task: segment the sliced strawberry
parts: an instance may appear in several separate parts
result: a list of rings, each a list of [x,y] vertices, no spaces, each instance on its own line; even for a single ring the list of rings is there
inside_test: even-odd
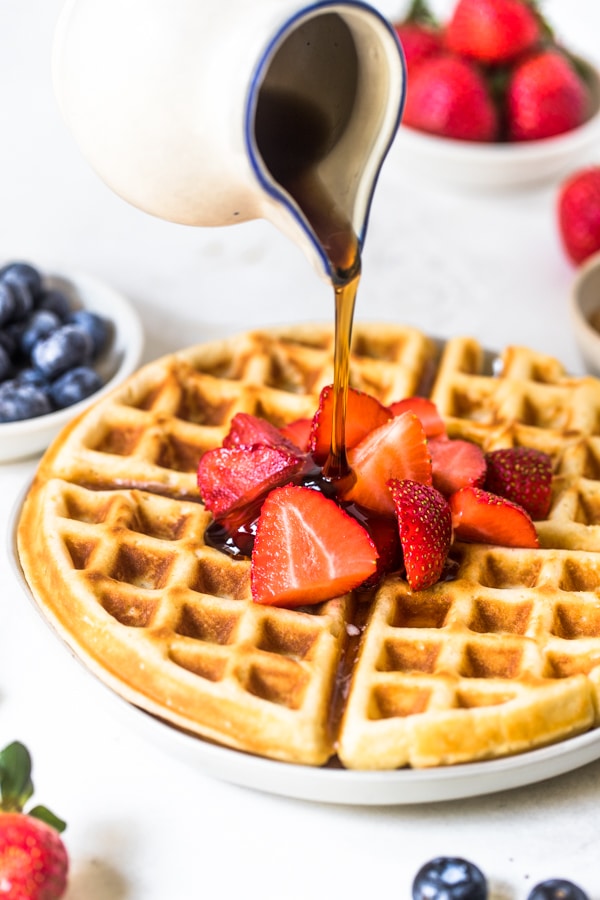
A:
[[[275,487],[287,483],[303,469],[304,458],[281,447],[263,446],[256,445],[251,447],[222,447],[207,451],[200,460],[197,475],[199,491],[205,506],[213,515],[215,519],[223,518],[239,508],[252,506],[259,497]]]
[[[553,469],[551,456],[534,448],[517,447],[500,449],[486,454],[487,473],[484,485],[485,489],[522,506],[535,521],[546,518],[550,508],[552,496],[552,481]]]
[[[305,452],[308,452],[309,443],[312,427],[312,419],[301,418],[289,423],[281,428],[280,432],[284,438]]]
[[[315,604],[341,595],[357,587],[374,574],[377,567],[377,553],[374,543],[362,526],[333,501],[317,491],[305,487],[288,485],[271,491],[263,505],[258,523],[251,565],[251,585],[253,600],[258,603],[280,606],[298,606]]]
[[[479,542],[511,547],[538,548],[539,542],[535,527],[527,512],[520,506],[511,501],[477,487],[465,487],[453,494],[449,499],[455,536],[459,540]]]
[[[356,477],[355,484],[343,495],[345,499],[385,515],[394,515],[395,507],[386,483],[391,479],[408,479],[428,484],[432,482],[431,461],[423,428],[417,416],[410,412],[405,412],[372,431],[356,446],[348,452],[348,461]]]
[[[266,420],[248,413],[241,412],[235,415],[231,421],[229,431],[223,440],[222,445],[225,448],[261,446],[267,446],[285,449],[293,453],[298,453],[301,448],[291,441],[287,436],[283,435],[280,429]]]
[[[480,447],[472,442],[460,439],[452,439],[445,437],[429,439],[428,445],[432,460],[432,468],[433,484],[443,495],[448,496],[463,487],[471,485],[481,487],[486,476],[486,463],[485,456]]]
[[[392,414],[373,396],[350,387],[347,396],[345,431],[345,440],[347,449],[354,447],[371,431],[390,420]],[[321,391],[318,408],[313,419],[308,448],[316,462],[322,463],[326,460],[330,450],[333,421],[333,411],[334,395],[333,386],[329,385]]]
[[[408,480],[394,480],[388,484],[396,511],[398,523],[398,530],[403,553],[407,581],[411,589],[416,591],[429,587],[439,580],[452,542],[452,519],[449,504],[442,494],[432,486]]]
[[[414,413],[420,420],[423,426],[425,433],[428,438],[446,434],[446,426],[435,404],[427,398],[416,396],[412,396],[392,403],[389,408],[391,413],[395,416],[399,415],[403,412],[410,411]]]
[[[377,570],[374,576],[360,586],[363,590],[377,585],[384,575],[397,570],[401,565],[402,557],[396,516],[380,515],[351,503],[342,505],[352,517],[356,518],[372,538],[378,553]]]

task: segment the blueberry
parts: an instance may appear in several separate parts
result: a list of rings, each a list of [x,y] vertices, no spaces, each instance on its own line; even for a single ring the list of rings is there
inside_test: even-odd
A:
[[[89,310],[80,309],[73,312],[69,317],[68,321],[79,326],[88,332],[93,342],[93,358],[97,358],[104,350],[108,345],[111,334],[111,326],[109,321],[100,315]]]
[[[17,282],[26,286],[31,296],[34,300],[38,297],[42,289],[42,277],[38,269],[32,265],[26,262],[12,262],[4,266],[0,271],[0,280],[8,280],[13,283]]]
[[[52,411],[53,407],[46,393],[33,385],[20,385],[16,383],[6,382],[0,391],[0,423],[27,419],[43,415]]]
[[[66,294],[59,290],[55,289],[49,289],[43,291],[38,301],[37,305],[39,309],[45,309],[55,313],[62,322],[66,322],[71,312],[71,303]]]
[[[11,321],[15,318],[17,310],[17,301],[13,289],[9,283],[0,281],[0,325],[3,325]]]
[[[12,333],[8,330],[0,329],[0,345],[6,352],[11,359],[15,356],[17,349],[17,343]]]
[[[0,282],[10,289],[13,295],[15,307],[13,315],[13,319],[21,319],[28,315],[32,310],[34,306],[34,296],[29,281],[25,278],[20,276],[16,270],[13,274],[12,269],[7,269],[4,274],[0,276]]]
[[[35,344],[46,337],[61,326],[61,321],[55,313],[48,310],[40,309],[34,311],[28,319],[26,326],[21,335],[20,347],[21,351],[25,356],[29,356]]]
[[[9,377],[12,371],[12,365],[11,358],[8,352],[0,344],[0,382],[3,381]]]
[[[66,324],[55,330],[47,337],[37,342],[32,349],[31,356],[32,364],[44,375],[50,379],[56,378],[69,369],[87,363],[92,356],[93,344],[90,335],[78,326],[71,324]]]
[[[412,900],[487,900],[488,893],[486,880],[479,868],[469,861],[460,858],[444,857],[439,857],[424,864],[415,877],[412,888]]]
[[[15,377],[15,381],[19,384],[30,384],[42,389],[49,395],[51,384],[37,369],[31,367],[27,367],[19,370]]]
[[[87,366],[80,366],[66,372],[53,382],[50,389],[50,395],[55,405],[59,408],[68,407],[86,398],[97,391],[102,385],[102,381],[97,372]]]
[[[580,888],[568,880],[558,879],[550,879],[536,885],[531,891],[527,900],[589,900],[588,895]]]

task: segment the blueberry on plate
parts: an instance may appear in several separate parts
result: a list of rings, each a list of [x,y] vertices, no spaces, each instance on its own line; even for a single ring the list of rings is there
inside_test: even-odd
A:
[[[19,384],[14,380],[0,385],[0,423],[10,422],[32,418],[43,415],[53,411],[53,407],[45,391],[33,385],[27,384]]]
[[[531,891],[527,900],[589,900],[588,896],[583,890],[573,883],[567,880],[561,879],[550,879],[536,885]]]
[[[49,310],[37,309],[32,312],[21,335],[20,347],[21,351],[25,356],[29,356],[35,344],[40,340],[46,337],[61,326],[61,321],[55,313]]]
[[[69,322],[78,325],[90,335],[93,343],[93,359],[98,358],[108,345],[111,333],[111,327],[109,321],[100,315],[89,310],[79,309],[72,312],[68,319]]]
[[[415,877],[412,888],[412,900],[487,900],[488,894],[486,879],[478,867],[469,861],[456,857],[438,857],[424,864]]]
[[[71,324],[67,324],[60,327],[34,345],[31,352],[31,362],[46,378],[51,379],[55,378],[72,368],[85,364],[91,359],[93,350],[92,340],[88,333],[78,326]]]
[[[17,311],[17,301],[13,290],[9,283],[5,283],[0,280],[0,326],[4,325],[14,319]]]
[[[54,381],[50,388],[50,395],[55,405],[59,408],[65,408],[85,399],[98,390],[102,385],[102,381],[97,372],[87,366],[80,366],[66,372]]]

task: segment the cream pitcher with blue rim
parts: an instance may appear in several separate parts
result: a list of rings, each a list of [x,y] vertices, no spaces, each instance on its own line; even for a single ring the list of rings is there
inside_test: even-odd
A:
[[[269,220],[304,251],[320,274],[336,287],[336,369],[342,406],[347,384],[347,356],[354,300],[371,201],[381,166],[397,130],[404,102],[406,78],[402,52],[392,25],[374,8],[357,0],[304,3],[290,0],[68,0],[58,21],[53,54],[53,81],[63,116],[90,165],[117,194],[142,210],[166,220],[194,226],[224,226],[259,218]],[[331,476],[344,477],[343,414],[338,410],[337,448],[332,447]]]

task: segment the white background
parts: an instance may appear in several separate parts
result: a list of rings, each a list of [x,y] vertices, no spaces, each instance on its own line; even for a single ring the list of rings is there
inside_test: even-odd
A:
[[[597,862],[600,762],[538,786],[461,802],[396,808],[335,807],[264,795],[211,779],[136,734],[99,701],[97,689],[40,622],[11,574],[5,557],[9,512],[36,464],[30,461],[0,468],[0,743],[22,739],[34,754],[37,798],[68,820],[67,842],[73,865],[68,900],[191,900],[195,898],[323,898],[408,897],[417,866],[434,855],[455,854],[474,859],[492,880],[493,900],[521,900],[535,881],[558,874],[580,882],[595,900],[600,899],[600,868]],[[90,172],[60,118],[51,88],[49,64],[53,30],[61,0],[0,0],[0,259],[28,259],[57,269],[86,271],[126,293],[143,315],[147,334],[146,358],[235,330],[281,322],[332,319],[331,296],[299,252],[266,223],[257,222],[225,230],[195,230],[154,220],[120,201]],[[518,192],[467,194],[414,176],[391,151],[372,210],[357,317],[411,323],[440,336],[469,332],[490,347],[522,342],[557,355],[574,371],[581,366],[568,317],[568,297],[574,271],[560,248],[555,217],[557,183]],[[595,0],[546,0],[544,11],[570,46],[600,64],[600,13]],[[380,2],[382,12],[395,17],[402,4]]]

